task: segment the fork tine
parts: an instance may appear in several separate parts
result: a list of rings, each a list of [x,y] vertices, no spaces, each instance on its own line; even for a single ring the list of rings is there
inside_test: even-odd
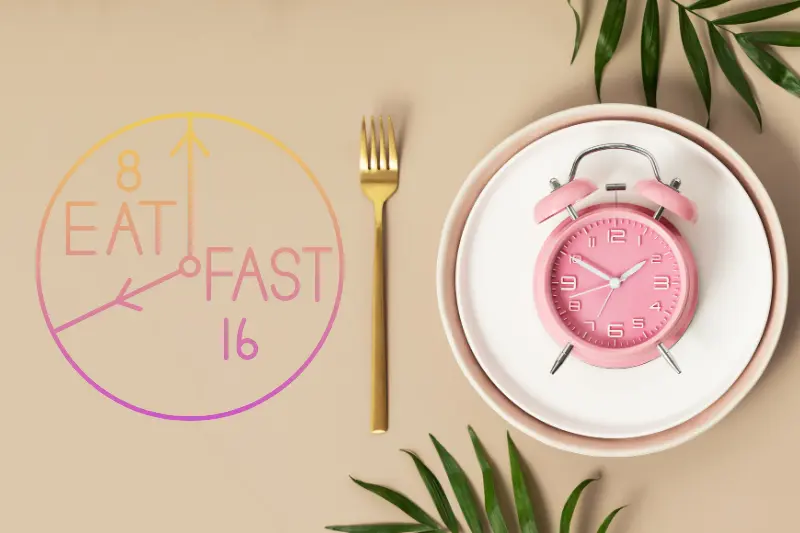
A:
[[[398,156],[396,146],[394,130],[392,121],[391,116],[387,117],[388,121],[388,149],[389,153],[388,162],[388,166],[389,170],[398,170]]]
[[[362,117],[362,122],[360,138],[360,170],[363,172],[369,170],[369,165],[367,151],[367,145],[366,124],[365,117]]]
[[[379,118],[379,169],[384,170],[388,170],[387,158],[385,142],[383,118],[381,115]]]
[[[376,151],[376,139],[375,124],[374,117],[371,117],[370,124],[371,128],[370,143],[370,170],[378,170],[378,163]]]

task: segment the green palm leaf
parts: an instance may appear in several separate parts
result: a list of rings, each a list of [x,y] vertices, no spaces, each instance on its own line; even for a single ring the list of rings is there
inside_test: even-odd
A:
[[[576,57],[579,49],[580,44],[581,28],[581,20],[578,12],[572,3],[572,0],[567,0],[567,2],[574,15],[576,28],[572,58],[570,63],[573,64]]]
[[[404,524],[396,523],[394,524],[371,524],[357,525],[335,526],[325,526],[329,530],[350,533],[432,533],[437,530],[432,530],[429,526],[422,524]]]
[[[800,96],[800,79],[784,64],[777,58],[765,50],[749,42],[747,38],[737,35],[737,40],[742,48],[753,63],[772,81],[787,91],[797,96]]]
[[[718,6],[726,3],[731,0],[700,0],[688,6],[687,5],[688,9],[695,10],[699,10]]]
[[[625,507],[620,507],[611,512],[605,519],[599,528],[597,533],[606,533],[616,515]]]
[[[800,46],[800,32],[794,31],[756,31],[752,32],[741,33],[737,34],[737,38],[746,38],[750,43],[767,44],[777,46],[796,47]]]
[[[680,32],[684,51],[693,74],[704,101],[707,112],[707,120],[706,127],[710,126],[711,92],[711,85],[708,64],[701,44],[693,24],[689,18],[686,9],[681,7],[679,10],[679,18]]]
[[[761,114],[749,84],[732,50],[717,28],[710,22],[707,24],[713,51],[722,70],[728,80],[751,109],[757,118],[760,128],[763,129]]]
[[[531,499],[525,481],[519,452],[509,433],[507,433],[507,437],[513,489],[516,508],[520,531],[522,533],[538,533],[538,529],[535,522],[535,516]]]
[[[571,524],[574,513],[580,497],[582,493],[588,485],[597,480],[595,479],[586,479],[577,486],[570,495],[565,504],[562,511],[560,523],[560,533],[570,533]]]
[[[388,502],[392,504],[419,523],[427,525],[429,528],[434,530],[439,529],[439,524],[421,508],[407,497],[400,493],[386,487],[361,481],[352,477],[351,478],[354,482],[363,488],[379,496]]]
[[[498,500],[494,480],[493,471],[482,445],[472,427],[468,427],[468,431],[481,469],[483,478],[485,510],[493,533],[508,533],[508,529]]]
[[[383,523],[324,526],[328,530],[346,533],[448,533],[437,522],[420,507],[403,494],[383,486],[362,481],[350,476],[353,482],[390,503],[412,518],[416,523]],[[430,435],[471,533],[484,533],[484,517],[466,474],[457,461],[434,436]],[[525,479],[522,461],[518,450],[508,431],[507,440],[513,492],[520,533],[538,533],[533,505]],[[490,533],[510,533],[501,509],[493,467],[483,445],[472,427],[467,427],[483,477],[486,512],[491,526]],[[411,457],[442,519],[450,533],[459,533],[460,527],[452,508],[437,477],[415,453],[407,450],[400,450]],[[559,533],[570,533],[573,517],[582,493],[595,479],[585,479],[569,495],[561,512]],[[600,526],[597,533],[606,533],[615,517],[625,507],[620,507],[609,514]]]
[[[786,3],[770,6],[728,16],[717,19],[713,22],[718,25],[735,25],[756,22],[776,17],[794,10],[800,7],[800,1],[794,1]]]
[[[402,450],[412,458],[421,477],[437,509],[442,520],[451,533],[458,533],[459,529],[459,525],[448,500],[439,481],[433,473],[416,454],[407,450]]]
[[[660,29],[658,0],[647,0],[644,15],[641,38],[641,64],[643,83],[647,106],[656,107],[656,99],[660,64]]]
[[[484,532],[480,517],[479,509],[465,473],[458,463],[453,457],[439,442],[433,435],[429,435],[441,460],[450,483],[468,526],[472,533],[482,533]]]
[[[627,0],[608,0],[607,3],[599,34],[595,52],[595,64],[594,71],[596,91],[598,100],[601,100],[601,86],[603,73],[618,45],[623,27],[627,4]]]

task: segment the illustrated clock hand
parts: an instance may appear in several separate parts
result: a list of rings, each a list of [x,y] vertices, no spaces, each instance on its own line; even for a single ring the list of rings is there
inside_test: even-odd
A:
[[[182,146],[186,145],[187,159],[187,252],[188,256],[193,256],[194,248],[194,148],[195,144],[205,156],[209,157],[209,152],[194,132],[193,123],[193,117],[190,115],[187,120],[187,129],[185,134],[181,138],[169,155],[175,156]]]
[[[121,289],[112,300],[89,311],[59,326],[54,328],[54,332],[58,333],[116,306],[120,306],[137,311],[142,311],[142,307],[127,301],[135,296],[152,289],[178,276],[190,278],[195,276],[199,273],[201,265],[197,259],[191,256],[186,256],[180,262],[177,269],[134,289],[129,289],[132,279],[128,277]]]
[[[622,274],[619,278],[621,282],[625,280],[637,272],[647,263],[647,260],[643,260],[633,266]]]
[[[569,296],[570,299],[578,297],[601,289],[606,288],[610,286],[610,282],[609,282],[592,288]]]
[[[580,259],[575,256],[570,256],[571,260],[583,268],[594,274],[599,277],[607,281],[611,281],[612,277],[604,272]]]

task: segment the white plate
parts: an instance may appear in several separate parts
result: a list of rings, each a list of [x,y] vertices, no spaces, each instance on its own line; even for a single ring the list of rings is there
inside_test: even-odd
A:
[[[626,121],[598,121],[567,127],[535,141],[506,163],[485,187],[468,218],[459,247],[456,268],[456,295],[460,317],[468,342],[485,373],[508,398],[526,412],[551,425],[576,434],[601,438],[627,438],[649,435],[678,425],[698,414],[725,393],[743,371],[761,339],[769,313],[773,281],[770,251],[763,224],[747,193],[726,167],[701,147],[676,133],[648,124]],[[697,312],[690,328],[672,351],[684,373],[677,375],[660,359],[634,369],[603,370],[570,358],[555,376],[548,373],[561,347],[550,338],[539,321],[533,301],[532,272],[539,247],[562,218],[556,217],[538,226],[533,221],[533,205],[549,192],[548,179],[555,176],[563,182],[577,153],[591,146],[612,142],[637,144],[655,154],[664,180],[681,177],[681,191],[698,204],[699,221],[694,225],[670,218],[687,239],[698,263],[700,292]],[[629,152],[607,150],[582,160],[579,175],[593,179],[602,189],[577,207],[614,200],[613,194],[603,190],[604,183],[639,180],[652,178],[647,159]],[[620,192],[618,201],[656,207],[631,192]]]

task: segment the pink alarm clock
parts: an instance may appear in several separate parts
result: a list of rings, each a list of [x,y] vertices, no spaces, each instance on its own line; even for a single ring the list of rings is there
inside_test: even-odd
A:
[[[664,216],[665,210],[685,220],[695,222],[697,217],[696,205],[679,192],[680,180],[675,178],[668,185],[662,181],[655,158],[647,151],[637,146],[616,143],[595,146],[581,152],[574,161],[567,181],[563,185],[554,178],[550,180],[552,192],[535,205],[535,221],[540,223],[560,213],[568,215],[547,238],[536,260],[534,285],[537,310],[548,333],[563,347],[550,371],[553,375],[571,355],[591,365],[604,368],[631,368],[661,357],[680,375],[680,368],[670,350],[687,330],[697,308],[698,280],[696,263],[686,239]],[[654,212],[642,206],[619,203],[604,203],[576,211],[573,204],[595,192],[598,187],[588,180],[575,178],[579,162],[590,153],[614,149],[633,151],[649,158],[655,178],[636,182],[634,191],[661,206]],[[626,183],[607,184],[605,189],[613,191],[626,190]]]

